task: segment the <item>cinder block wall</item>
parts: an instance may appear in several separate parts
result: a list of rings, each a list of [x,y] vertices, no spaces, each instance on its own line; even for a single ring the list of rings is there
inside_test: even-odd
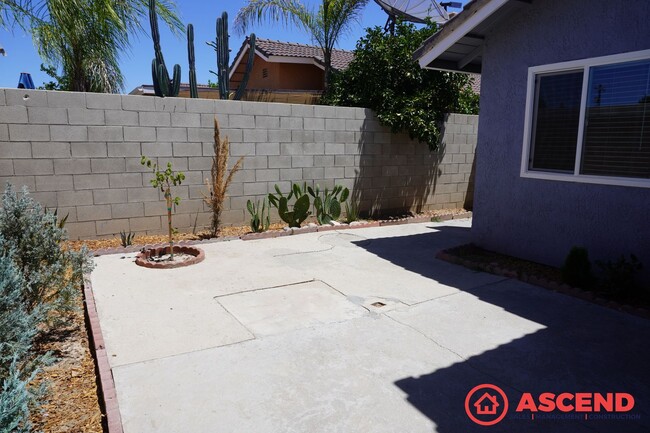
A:
[[[210,223],[210,213],[203,201],[213,153],[213,117],[218,117],[222,135],[230,138],[231,166],[240,156],[244,157],[243,167],[230,187],[223,217],[224,224],[247,224],[246,200],[262,199],[277,184],[287,192],[291,181],[328,186],[342,184],[351,188],[362,209],[375,214],[457,207],[471,208],[472,190],[471,182],[478,117],[450,114],[445,124],[443,146],[439,152],[430,153],[426,145],[411,141],[404,135],[391,133],[380,125],[373,113],[366,109],[305,105],[61,92],[0,89],[0,182],[27,186],[37,200],[45,206],[59,209],[59,215],[69,214],[67,227],[73,239],[115,235],[123,230],[149,234],[162,231],[166,220],[162,193],[149,186],[151,175],[140,164],[141,154],[156,159],[161,165],[172,161],[174,169],[186,172],[186,181],[174,191],[182,200],[174,218],[174,225],[182,231],[198,230]]]

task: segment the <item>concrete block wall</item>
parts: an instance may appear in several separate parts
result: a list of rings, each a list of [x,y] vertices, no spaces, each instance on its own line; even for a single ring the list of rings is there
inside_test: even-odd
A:
[[[247,224],[246,200],[262,199],[277,184],[287,192],[291,182],[306,182],[324,187],[342,184],[353,189],[353,195],[363,209],[375,214],[471,206],[472,187],[471,181],[478,117],[450,114],[445,124],[443,146],[438,153],[430,153],[426,145],[412,141],[402,134],[393,134],[381,126],[372,112],[366,109],[289,104],[133,96],[10,89],[0,89],[0,184],[26,185],[37,200],[45,206],[59,209],[59,215],[69,215],[67,226],[72,238],[113,236],[123,230],[144,233],[160,233],[165,226],[165,206],[162,194],[150,186],[151,174],[139,164],[143,154],[162,164],[172,161],[174,169],[186,172],[186,181],[174,191],[182,200],[174,217],[174,225],[181,231],[197,230],[209,224],[211,214],[203,201],[213,153],[213,118],[218,117],[222,136],[231,139],[230,164],[243,156],[243,165],[230,187],[222,218],[225,224]]]

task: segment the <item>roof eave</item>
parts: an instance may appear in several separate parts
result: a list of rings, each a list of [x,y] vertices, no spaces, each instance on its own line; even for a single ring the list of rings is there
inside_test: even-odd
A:
[[[473,0],[465,6],[464,10],[449,21],[436,33],[427,39],[413,54],[413,58],[424,68],[467,73],[481,73],[482,55],[485,32],[492,27],[511,11],[511,7],[503,8],[509,4],[528,4],[531,0]]]

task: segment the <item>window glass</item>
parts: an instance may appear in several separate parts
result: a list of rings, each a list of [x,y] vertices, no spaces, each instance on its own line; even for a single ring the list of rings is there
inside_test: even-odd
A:
[[[645,60],[611,65],[591,67],[586,112],[584,142],[581,165],[581,174],[643,178],[650,178],[650,60]]]
[[[580,69],[576,71],[537,75],[536,80],[536,88],[533,118],[532,143],[529,165],[529,170],[535,170],[565,172],[573,172],[575,168],[575,161],[580,115],[582,88],[584,72]]]

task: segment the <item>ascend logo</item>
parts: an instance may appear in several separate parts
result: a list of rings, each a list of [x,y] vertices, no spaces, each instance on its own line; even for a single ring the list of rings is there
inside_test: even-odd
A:
[[[506,395],[500,387],[490,384],[482,384],[473,388],[468,394],[465,400],[465,409],[468,416],[474,423],[484,426],[488,426],[496,424],[502,420],[506,415],[508,408],[508,400]]]
[[[531,420],[535,420],[538,413],[538,418],[547,419],[544,415],[553,412],[559,412],[569,416],[563,419],[577,419],[574,417],[589,419],[590,414],[600,414],[604,412],[611,414],[620,414],[631,411],[634,407],[635,403],[634,397],[628,393],[572,393],[566,392],[557,394],[545,392],[536,396],[527,392],[522,394],[515,410],[518,414],[517,418],[521,419],[528,414]],[[508,410],[508,398],[500,387],[490,384],[481,384],[470,390],[465,400],[465,409],[468,416],[474,423],[484,426],[490,426],[498,423],[504,419]],[[592,415],[592,418],[598,419],[604,415]]]

